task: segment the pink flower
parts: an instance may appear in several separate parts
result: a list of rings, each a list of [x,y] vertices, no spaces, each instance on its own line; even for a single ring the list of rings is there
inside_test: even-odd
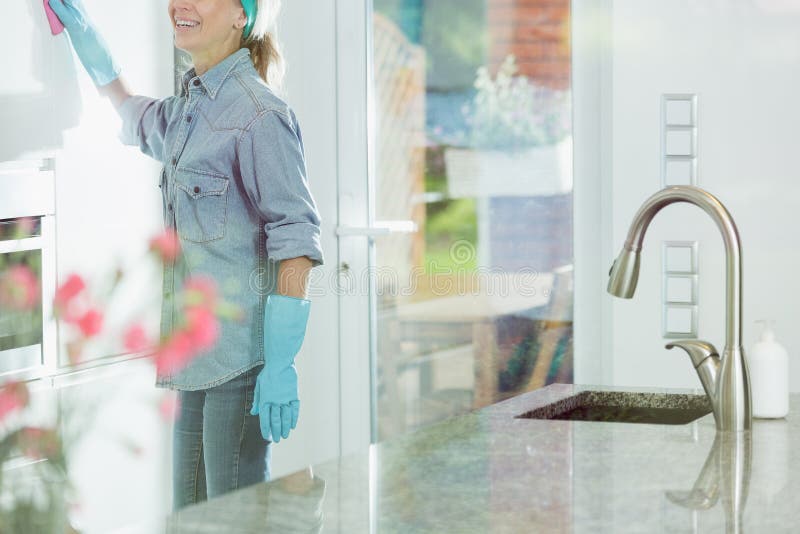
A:
[[[139,352],[145,350],[150,347],[151,343],[147,336],[144,328],[139,322],[128,327],[124,334],[124,345],[125,349],[131,352]]]
[[[0,421],[2,421],[12,412],[25,408],[29,402],[29,392],[27,386],[24,382],[16,381],[10,381],[0,388]]]
[[[208,308],[196,307],[191,307],[186,310],[186,318],[187,324],[186,331],[191,340],[195,350],[200,351],[204,351],[210,349],[218,339],[219,335],[219,323],[213,313]]]
[[[191,359],[194,355],[194,350],[192,338],[188,333],[182,330],[178,330],[169,338],[164,342],[155,355],[157,371],[159,375],[172,373],[184,367]]]
[[[173,228],[166,228],[162,233],[154,237],[150,241],[150,250],[157,254],[164,263],[174,263],[180,252],[180,242],[176,232]]]
[[[84,313],[77,321],[77,324],[84,336],[87,338],[94,336],[101,330],[102,326],[103,316],[101,312],[96,309],[92,308]]]
[[[205,275],[195,275],[188,278],[184,283],[185,301],[187,306],[202,306],[212,310],[216,306],[217,300],[217,290],[216,283],[213,278]]]
[[[36,276],[28,265],[16,264],[8,268],[6,272],[0,278],[0,303],[11,308],[21,310],[28,310],[34,308],[40,299],[40,292],[39,283]]]
[[[70,305],[75,297],[85,288],[85,284],[82,278],[78,275],[72,273],[62,285],[57,288],[53,302],[54,308],[57,314],[64,314],[66,320],[71,321],[76,320],[74,313],[70,313]]]

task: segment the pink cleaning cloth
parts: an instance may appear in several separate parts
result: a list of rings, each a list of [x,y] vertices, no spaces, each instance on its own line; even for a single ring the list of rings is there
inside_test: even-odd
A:
[[[49,4],[49,0],[43,0],[44,4],[44,7],[51,30],[53,35],[57,35],[63,31],[64,27],[60,20],[57,16],[52,10]]]

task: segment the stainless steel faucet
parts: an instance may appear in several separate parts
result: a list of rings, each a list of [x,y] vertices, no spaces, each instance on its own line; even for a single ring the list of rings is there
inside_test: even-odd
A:
[[[717,431],[750,431],[752,420],[749,374],[741,343],[742,323],[742,266],[740,238],[735,224],[729,212],[718,199],[703,189],[691,186],[672,186],[659,191],[646,200],[635,215],[622,250],[612,266],[607,291],[613,295],[623,298],[631,298],[634,294],[638,279],[642,243],[649,223],[662,208],[676,202],[687,202],[702,208],[714,220],[721,232],[724,242],[726,254],[726,340],[722,359],[711,343],[699,340],[682,340],[667,344],[666,348],[680,347],[689,354],[712,405]]]

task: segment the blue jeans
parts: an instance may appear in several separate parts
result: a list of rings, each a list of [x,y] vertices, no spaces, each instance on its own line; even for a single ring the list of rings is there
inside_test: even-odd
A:
[[[258,366],[228,381],[211,388],[192,391],[178,391],[179,406],[173,434],[173,510],[249,485],[270,480],[271,442],[262,438],[258,416],[250,415],[257,375],[263,366]]]

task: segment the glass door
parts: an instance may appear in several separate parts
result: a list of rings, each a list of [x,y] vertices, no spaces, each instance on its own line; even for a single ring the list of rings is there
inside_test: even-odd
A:
[[[554,382],[572,382],[572,158],[570,74],[570,1],[565,0],[543,3],[508,0],[373,0],[368,22],[368,100],[370,107],[369,217],[371,336],[373,441],[383,440]]]

